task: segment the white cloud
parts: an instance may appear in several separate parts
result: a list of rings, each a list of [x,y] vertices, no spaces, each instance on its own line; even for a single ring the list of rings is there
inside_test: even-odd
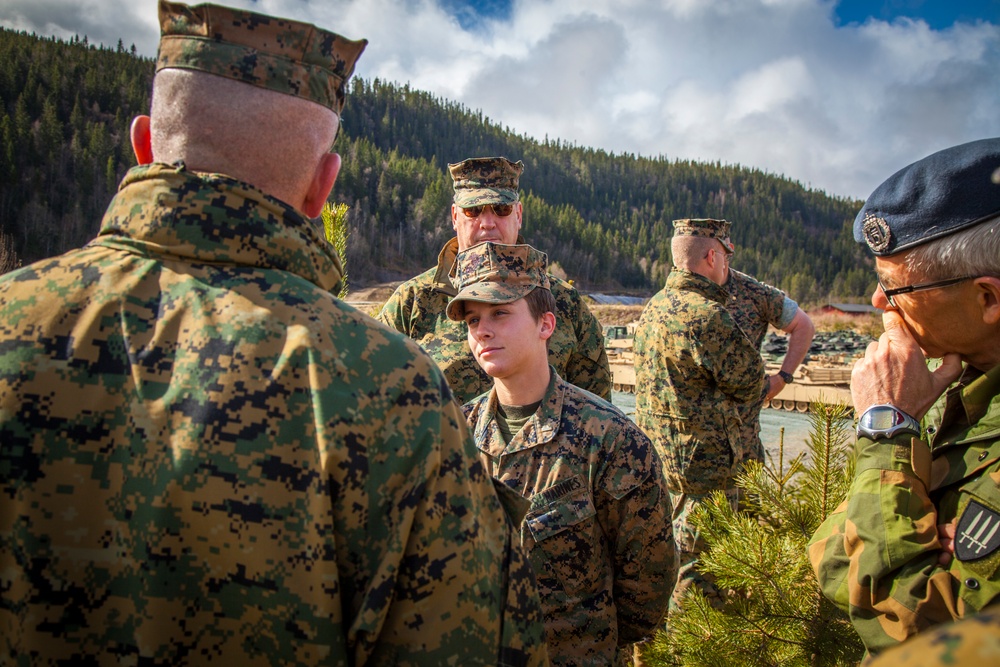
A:
[[[353,38],[367,37],[371,42],[357,69],[360,76],[406,83],[482,111],[492,120],[539,139],[546,136],[614,151],[742,164],[780,173],[836,195],[864,197],[885,177],[912,160],[949,145],[1000,133],[1000,26],[984,22],[959,24],[937,32],[920,20],[868,21],[839,28],[833,22],[834,0],[515,0],[509,21],[485,20],[468,31],[431,0],[230,0],[230,4],[318,23]],[[0,25],[64,36],[86,33],[92,41],[135,43],[146,56],[156,52],[155,3],[150,0],[4,0],[0,5]]]

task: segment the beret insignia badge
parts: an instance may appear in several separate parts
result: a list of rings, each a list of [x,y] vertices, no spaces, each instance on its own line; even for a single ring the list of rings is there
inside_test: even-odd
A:
[[[870,212],[865,215],[863,223],[863,234],[867,244],[874,253],[882,252],[889,248],[891,241],[891,231],[886,221],[882,218],[876,216]]]

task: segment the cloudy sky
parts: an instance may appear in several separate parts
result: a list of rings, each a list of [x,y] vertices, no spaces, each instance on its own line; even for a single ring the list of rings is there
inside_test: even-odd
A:
[[[890,173],[935,150],[977,138],[1000,135],[1000,0],[439,0],[228,0],[223,3],[313,22],[352,38],[366,37],[370,43],[356,70],[360,76],[405,83],[468,106],[518,133],[621,152],[745,165],[784,175],[835,195],[863,198]],[[158,35],[154,0],[0,0],[0,26],[67,38],[85,34],[91,42],[134,44],[142,55],[154,56]]]

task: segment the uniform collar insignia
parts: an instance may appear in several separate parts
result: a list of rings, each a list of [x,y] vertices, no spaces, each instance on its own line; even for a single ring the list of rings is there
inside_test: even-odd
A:
[[[891,241],[891,231],[887,222],[882,218],[876,216],[869,211],[865,216],[863,223],[863,235],[868,245],[873,252],[882,252],[889,248]]]
[[[982,559],[1000,548],[1000,514],[972,499],[960,517],[956,532],[955,545],[955,554],[959,561],[965,562]]]

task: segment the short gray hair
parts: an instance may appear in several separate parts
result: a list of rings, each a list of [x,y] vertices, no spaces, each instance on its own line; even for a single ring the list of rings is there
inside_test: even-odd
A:
[[[674,266],[689,270],[706,256],[709,250],[721,243],[718,239],[710,237],[684,235],[671,237],[671,250]]]
[[[940,280],[963,276],[991,276],[1000,277],[1000,215],[971,227],[915,247],[907,253],[904,263],[911,272],[920,276],[922,280]]]

